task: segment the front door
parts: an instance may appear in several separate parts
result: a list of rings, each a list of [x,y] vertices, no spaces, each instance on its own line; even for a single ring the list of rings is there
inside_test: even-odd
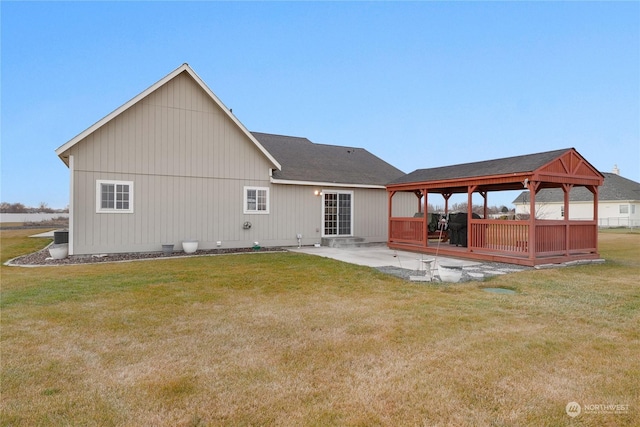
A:
[[[352,206],[353,192],[341,192],[323,191],[323,236],[352,236]]]

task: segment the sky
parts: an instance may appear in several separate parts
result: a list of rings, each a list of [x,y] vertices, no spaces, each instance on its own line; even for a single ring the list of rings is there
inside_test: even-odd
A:
[[[317,143],[362,147],[407,173],[420,169],[493,159],[573,147],[597,169],[609,173],[617,164],[622,176],[640,182],[640,2],[170,2],[16,2],[0,1],[1,201],[64,208],[69,204],[69,171],[54,150],[186,62],[250,131],[305,137]],[[517,194],[490,194],[489,205],[510,204]]]

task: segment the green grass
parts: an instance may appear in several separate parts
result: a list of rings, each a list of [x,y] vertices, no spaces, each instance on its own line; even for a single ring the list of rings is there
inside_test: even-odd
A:
[[[2,291],[0,299],[2,368],[1,425],[422,425],[463,426],[467,425],[632,426],[640,417],[640,288],[640,234],[600,233],[600,248],[605,264],[515,273],[480,282],[436,286],[406,282],[372,269],[294,253],[254,254],[159,260],[130,263],[33,268],[1,267]],[[23,231],[2,232],[2,260],[42,247],[46,241],[26,238]],[[587,404],[629,404],[624,414],[582,414],[574,419],[567,416],[564,406],[571,401]],[[481,291],[483,286],[514,288],[516,295],[493,294]]]
[[[41,238],[28,238],[27,236],[46,232],[53,230],[45,228],[44,229],[12,230],[4,230],[0,231],[0,262],[4,263],[9,260],[18,256],[34,252],[44,247],[53,241],[53,239]]]

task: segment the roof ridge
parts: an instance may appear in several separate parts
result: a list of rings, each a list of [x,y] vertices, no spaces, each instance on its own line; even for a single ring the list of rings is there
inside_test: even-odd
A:
[[[283,138],[298,139],[303,139],[308,141],[316,146],[321,146],[341,148],[354,149],[359,149],[363,150],[368,151],[366,148],[358,146],[352,145],[343,145],[323,143],[319,143],[311,141],[308,137],[296,136],[287,135],[270,133],[263,132],[251,131],[252,134],[258,134],[267,136],[271,136]]]
[[[505,161],[511,159],[519,159],[536,156],[540,156],[552,153],[558,152],[558,153],[562,152],[563,153],[572,149],[571,147],[569,148],[559,149],[527,154],[523,155],[518,155],[500,158],[483,160],[456,164],[454,165],[439,166],[428,168],[416,169],[422,171],[432,169],[439,169],[444,168],[466,166],[476,164],[492,162],[501,161]]]

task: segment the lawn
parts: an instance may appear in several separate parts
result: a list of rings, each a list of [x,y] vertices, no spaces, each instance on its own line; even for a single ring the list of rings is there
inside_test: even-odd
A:
[[[171,259],[127,263],[34,268],[1,267],[1,426],[64,425],[153,425],[157,426],[268,425],[589,426],[638,426],[640,413],[640,233],[600,233],[600,249],[606,263],[514,273],[482,282],[442,285],[407,282],[372,269],[301,254],[269,253]],[[26,238],[26,231],[2,231],[2,260],[39,248],[45,241]],[[518,291],[514,296],[484,292],[482,287],[505,287]],[[578,402],[583,412],[574,418],[566,414],[567,403]]]

